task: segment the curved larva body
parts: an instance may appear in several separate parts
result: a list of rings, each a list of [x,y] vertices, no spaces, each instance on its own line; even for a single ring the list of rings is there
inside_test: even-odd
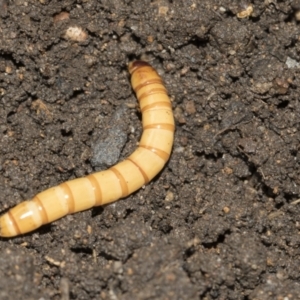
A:
[[[172,149],[175,126],[171,107],[171,103],[161,79],[154,69],[148,63],[141,61],[136,61],[129,64],[132,86],[137,95],[141,107],[143,123],[143,132],[139,146],[128,158],[105,171],[97,172],[86,177],[68,181],[39,193],[31,200],[22,202],[0,217],[0,237],[11,237],[32,231],[44,224],[54,221],[66,215],[88,209],[94,206],[106,204],[127,196],[149,182],[163,167],[169,158]]]

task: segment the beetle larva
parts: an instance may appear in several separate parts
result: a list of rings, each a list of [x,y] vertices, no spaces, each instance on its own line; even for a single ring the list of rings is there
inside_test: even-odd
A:
[[[56,220],[66,215],[85,210],[95,206],[103,205],[125,197],[137,190],[147,183],[160,172],[169,158],[172,148],[175,128],[170,99],[159,75],[149,64],[143,61],[135,61],[129,64],[129,71],[131,75],[131,83],[139,101],[142,114],[143,133],[138,148],[125,160],[104,171],[94,173],[89,176],[68,181],[39,193],[32,199],[21,203],[0,217],[0,237],[10,237],[26,233],[36,229],[42,225]]]

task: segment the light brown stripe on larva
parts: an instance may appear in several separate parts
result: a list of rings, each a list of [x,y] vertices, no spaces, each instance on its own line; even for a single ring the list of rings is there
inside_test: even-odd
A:
[[[98,181],[94,175],[92,174],[91,174],[86,177],[90,182],[93,188],[95,196],[95,206],[103,205],[102,204],[102,191]]]
[[[142,113],[148,110],[150,110],[154,108],[167,108],[172,109],[172,106],[170,102],[168,101],[160,101],[162,102],[158,102],[148,105],[144,106],[141,110]]]
[[[129,195],[128,186],[123,176],[122,175],[116,168],[112,167],[109,169],[115,174],[119,181],[121,188],[122,192],[122,196],[120,197],[124,197],[128,195]]]
[[[75,212],[75,204],[74,197],[70,188],[67,183],[67,182],[63,183],[58,186],[63,189],[64,197],[67,200],[68,204],[68,210],[69,208],[68,214],[71,214]]]
[[[164,94],[165,95],[167,94],[165,89],[161,88],[154,88],[156,89],[151,89],[151,90],[142,94],[138,97],[138,101],[140,102],[145,98],[149,96],[160,94]]]
[[[43,205],[41,200],[36,196],[31,200],[34,202],[35,202],[38,208],[40,215],[42,219],[42,223],[45,224],[49,223],[49,219],[47,215],[46,211]]]
[[[17,233],[18,236],[19,234],[20,236],[21,232],[18,226],[17,222],[14,218],[12,213],[9,211],[7,213],[10,220],[14,229]]]
[[[163,85],[162,82],[163,81],[159,78],[155,79],[157,78],[153,79],[152,79],[138,85],[134,88],[134,90],[136,93],[142,88],[151,84],[158,84],[162,85],[163,89],[164,87],[165,92],[166,90]]]
[[[138,168],[144,179],[146,185],[149,181],[149,179],[147,175],[144,171],[136,162],[129,158],[125,159],[131,162]]]
[[[152,147],[143,145],[139,145],[139,147],[144,148],[148,150],[149,150],[157,155],[161,158],[166,162],[169,158],[170,155],[166,152],[162,150]]]
[[[175,131],[175,126],[173,124],[169,124],[159,123],[158,124],[154,124],[148,125],[142,128],[145,130],[148,129],[160,129],[167,130],[173,132]]]

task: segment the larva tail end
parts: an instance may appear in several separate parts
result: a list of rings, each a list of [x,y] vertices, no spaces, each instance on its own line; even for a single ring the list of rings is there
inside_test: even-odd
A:
[[[13,225],[12,224],[11,220],[8,214],[6,213],[0,217],[0,237],[5,237],[5,238],[9,237],[13,237],[21,233],[17,231],[16,231]]]
[[[146,66],[150,66],[151,65],[146,62],[141,60],[135,60],[137,61],[130,62],[128,66],[129,73],[131,74],[139,68],[142,67]]]

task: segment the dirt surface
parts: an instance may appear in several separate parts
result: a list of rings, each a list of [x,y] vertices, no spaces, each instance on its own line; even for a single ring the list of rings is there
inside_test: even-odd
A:
[[[119,161],[135,150],[141,134],[141,117],[130,84],[127,63],[136,58],[148,60],[163,77],[172,100],[176,122],[176,134],[172,156],[163,171],[148,185],[127,198],[110,205],[68,216],[25,236],[0,240],[0,299],[244,299],[300,299],[300,202],[299,127],[300,105],[299,101],[300,1],[276,1],[190,0],[161,1],[139,0],[60,1],[34,0],[0,0],[0,142],[0,208],[1,212],[51,186],[92,173],[99,164],[98,146],[111,135],[117,110],[123,121],[117,128],[125,143],[107,143],[106,153],[120,151]]]

